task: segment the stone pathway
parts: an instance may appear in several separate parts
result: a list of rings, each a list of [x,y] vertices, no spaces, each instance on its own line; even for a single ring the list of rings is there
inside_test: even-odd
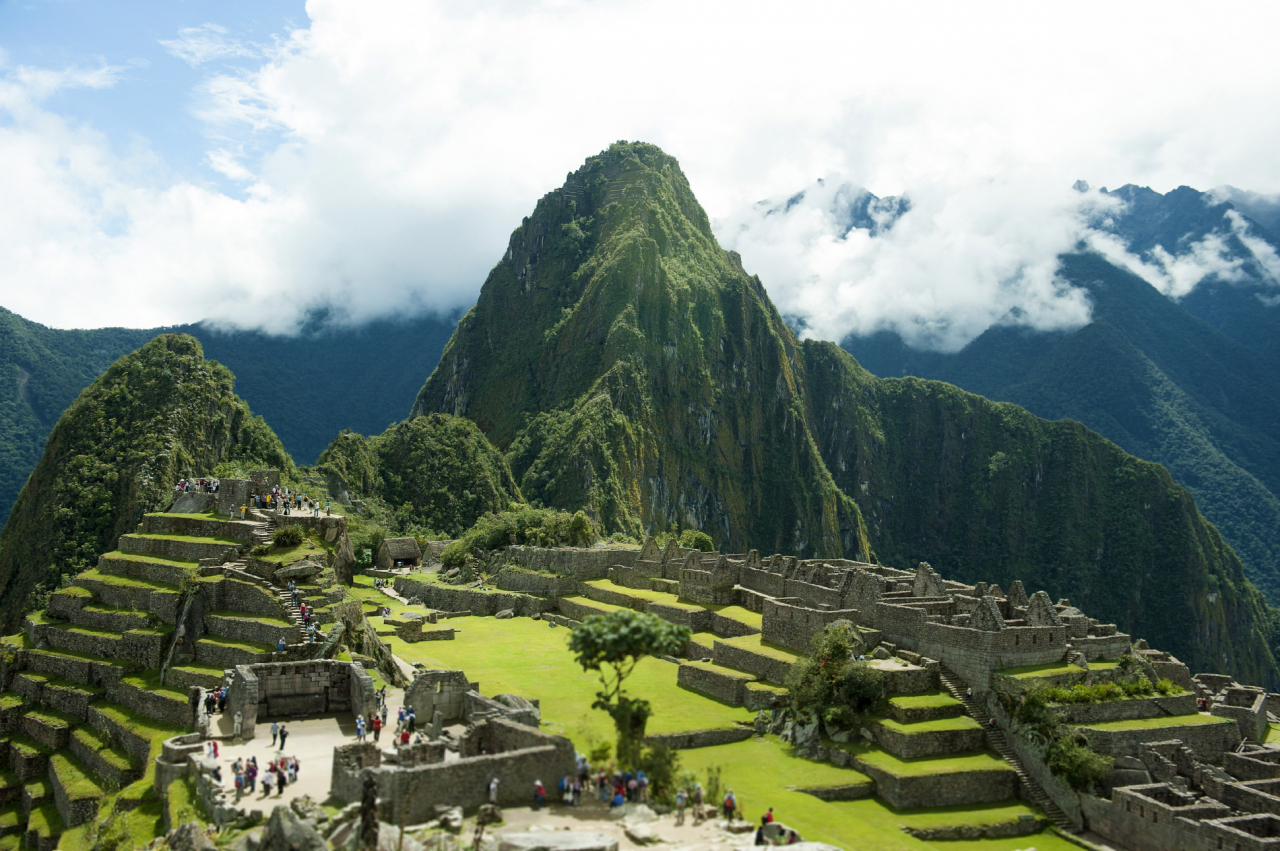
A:
[[[556,806],[534,811],[531,807],[503,809],[505,824],[496,831],[496,836],[530,831],[549,832],[570,830],[578,832],[597,832],[618,838],[619,850],[645,847],[627,837],[620,819],[611,814],[607,806],[597,801],[584,799],[582,805],[576,808]],[[731,847],[752,845],[755,832],[732,833],[725,829],[725,822],[721,819],[707,819],[695,826],[691,813],[686,813],[684,826],[676,826],[674,814],[664,815],[645,826],[667,847],[674,846],[682,851],[706,851]]]

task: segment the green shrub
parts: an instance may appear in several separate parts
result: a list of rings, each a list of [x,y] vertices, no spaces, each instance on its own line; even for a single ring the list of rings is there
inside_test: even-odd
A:
[[[1162,678],[1158,680],[1154,686],[1155,691],[1161,695],[1179,694],[1184,690],[1167,678]]]
[[[445,548],[440,560],[446,567],[460,567],[474,550],[495,550],[514,545],[528,545],[545,547],[568,546],[588,546],[597,539],[595,526],[583,511],[571,515],[563,510],[535,507],[514,502],[507,510],[484,515],[456,541]]]
[[[1054,740],[1048,750],[1046,762],[1054,773],[1068,782],[1074,789],[1081,790],[1087,789],[1104,778],[1113,763],[1111,758],[1094,752],[1082,741],[1075,737],[1066,736]]]
[[[281,527],[273,531],[272,538],[273,543],[276,547],[283,548],[301,545],[306,536],[305,530],[299,525],[294,524]]]
[[[815,636],[811,654],[792,665],[786,680],[793,708],[798,713],[815,712],[826,722],[839,727],[850,727],[856,723],[858,715],[873,710],[886,696],[884,672],[853,660],[853,653],[863,645],[855,627],[847,621],[837,621]]]
[[[699,550],[703,552],[715,552],[715,544],[711,537],[702,531],[690,529],[687,529],[680,533],[678,544],[682,547],[690,548]]]

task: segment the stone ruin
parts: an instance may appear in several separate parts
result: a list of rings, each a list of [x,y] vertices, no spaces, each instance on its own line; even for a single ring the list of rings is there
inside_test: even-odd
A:
[[[536,703],[508,694],[489,699],[480,694],[478,684],[469,682],[462,671],[420,670],[406,692],[405,702],[430,726],[419,728],[430,737],[425,742],[387,751],[372,743],[343,745],[335,749],[330,792],[338,800],[349,803],[359,800],[365,777],[374,777],[379,791],[380,818],[393,823],[417,824],[433,817],[441,790],[448,790],[448,804],[470,810],[488,802],[487,790],[490,779],[499,778],[498,805],[517,806],[526,804],[535,781],[542,780],[549,785],[575,770],[575,750],[571,740],[539,731],[540,712]],[[459,735],[452,734],[446,726],[466,725]]]

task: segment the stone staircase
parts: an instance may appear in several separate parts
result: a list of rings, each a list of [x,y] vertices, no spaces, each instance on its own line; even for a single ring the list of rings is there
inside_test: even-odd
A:
[[[941,682],[947,691],[964,705],[967,714],[981,725],[985,731],[989,746],[1014,768],[1018,776],[1020,785],[1027,797],[1049,817],[1060,830],[1076,835],[1080,832],[1068,817],[1026,770],[1018,755],[1008,743],[1002,730],[990,723],[990,716],[976,701],[968,697],[966,685],[948,668],[941,666],[939,673]]]

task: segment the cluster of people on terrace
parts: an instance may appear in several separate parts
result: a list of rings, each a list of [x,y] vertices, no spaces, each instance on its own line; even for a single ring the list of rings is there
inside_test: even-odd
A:
[[[214,493],[218,492],[220,483],[218,479],[208,478],[198,478],[196,479],[182,479],[175,485],[175,492],[180,493],[190,493],[194,492],[205,493]]]

